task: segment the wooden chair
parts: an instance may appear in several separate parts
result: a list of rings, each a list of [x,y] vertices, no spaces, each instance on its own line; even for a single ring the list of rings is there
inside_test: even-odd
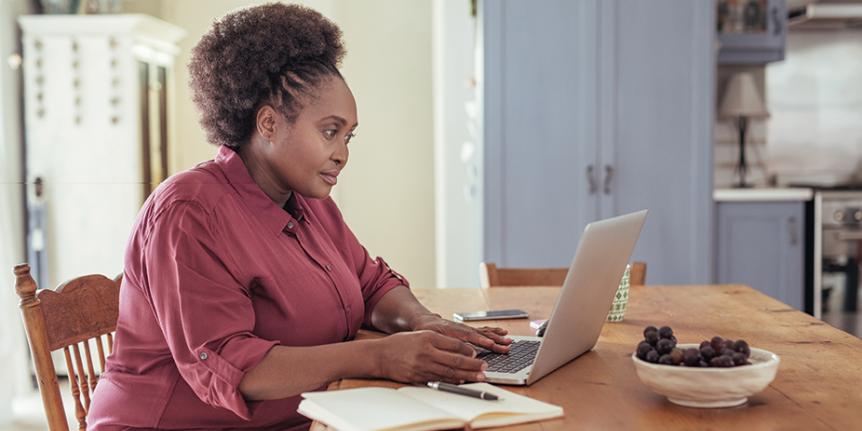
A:
[[[15,288],[20,300],[20,305],[38,383],[50,430],[69,430],[51,351],[63,349],[79,430],[86,430],[86,416],[90,406],[91,395],[98,382],[89,341],[96,345],[99,372],[105,372],[106,349],[103,345],[103,335],[107,342],[107,352],[111,353],[113,342],[112,332],[116,329],[119,305],[119,291],[122,275],[112,280],[101,275],[89,275],[76,278],[61,285],[55,290],[45,289],[38,291],[27,264],[15,266]],[[82,362],[82,349],[86,360]]]
[[[493,263],[482,262],[480,266],[480,280],[483,288],[496,287],[531,286],[562,286],[569,268],[499,268]],[[630,286],[645,285],[646,273],[646,262],[633,262],[630,274]]]

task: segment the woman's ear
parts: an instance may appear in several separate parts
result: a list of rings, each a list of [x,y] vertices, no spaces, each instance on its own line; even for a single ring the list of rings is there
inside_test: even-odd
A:
[[[262,137],[268,141],[272,140],[275,134],[276,122],[276,115],[279,115],[277,111],[269,105],[264,105],[258,109],[256,116],[256,130]]]

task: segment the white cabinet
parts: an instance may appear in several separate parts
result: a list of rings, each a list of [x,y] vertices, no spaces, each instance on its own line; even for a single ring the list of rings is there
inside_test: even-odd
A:
[[[20,17],[23,33],[25,106],[26,176],[29,185],[38,177],[43,178],[46,201],[46,245],[51,288],[69,278],[89,273],[101,273],[112,276],[122,272],[124,248],[137,212],[150,190],[167,175],[167,152],[169,148],[170,71],[177,51],[176,43],[185,32],[170,24],[145,15],[101,15],[95,16],[41,15]]]

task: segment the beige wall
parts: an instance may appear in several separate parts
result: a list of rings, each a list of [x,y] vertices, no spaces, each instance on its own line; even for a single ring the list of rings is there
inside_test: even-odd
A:
[[[342,70],[357,99],[360,122],[357,138],[352,142],[350,162],[333,194],[350,226],[373,255],[381,255],[416,286],[436,287],[435,274],[431,61],[431,0],[315,0],[303,2],[331,18],[342,28],[348,52]],[[161,18],[185,29],[189,33],[182,42],[174,78],[176,115],[173,121],[174,150],[171,154],[171,168],[173,172],[186,169],[201,161],[212,158],[214,148],[206,143],[188,87],[187,65],[191,49],[209,28],[213,20],[236,8],[265,2],[233,0],[163,0],[159,9]]]
[[[336,20],[342,27],[348,51],[344,64],[343,72],[357,99],[360,122],[357,138],[352,144],[351,160],[337,197],[346,218],[370,252],[383,256],[395,268],[411,280],[414,286],[429,287],[436,286],[435,273],[432,90],[431,85],[431,1],[373,0],[336,2]]]

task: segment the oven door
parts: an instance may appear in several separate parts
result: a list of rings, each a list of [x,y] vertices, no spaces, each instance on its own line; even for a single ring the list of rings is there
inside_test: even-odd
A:
[[[815,274],[815,316],[835,327],[858,335],[862,326],[859,312],[860,282],[860,257],[862,257],[862,204],[862,193],[854,197],[848,196],[834,197],[830,199],[828,195],[820,202],[820,234],[818,263],[819,268]]]

